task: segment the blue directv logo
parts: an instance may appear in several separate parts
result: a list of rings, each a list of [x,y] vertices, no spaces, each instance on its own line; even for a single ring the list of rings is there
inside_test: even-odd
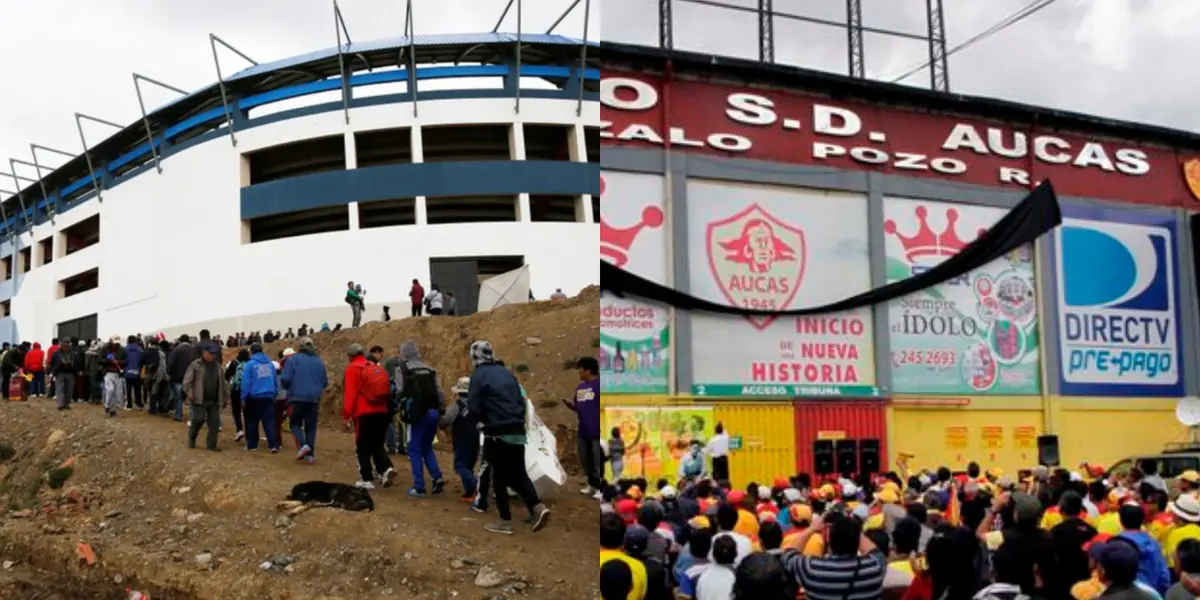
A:
[[[1182,393],[1179,365],[1179,318],[1176,285],[1174,222],[1160,219],[1158,225],[1067,218],[1055,235],[1062,390],[1064,394],[1133,396],[1178,395]]]

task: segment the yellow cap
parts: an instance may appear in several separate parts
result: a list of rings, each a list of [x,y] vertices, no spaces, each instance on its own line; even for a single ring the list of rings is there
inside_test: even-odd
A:
[[[709,519],[705,516],[701,515],[702,516],[697,516],[688,521],[689,525],[696,529],[700,530],[704,530],[709,529],[710,525]]]
[[[1195,470],[1187,470],[1180,474],[1176,479],[1182,481],[1186,481],[1190,483],[1200,483],[1200,473]]]
[[[885,504],[895,504],[899,502],[899,496],[895,490],[885,487],[876,494],[876,499]]]

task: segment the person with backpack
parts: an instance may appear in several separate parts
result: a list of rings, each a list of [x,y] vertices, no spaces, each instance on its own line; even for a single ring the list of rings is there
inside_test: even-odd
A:
[[[388,426],[385,441],[385,445],[389,454],[399,454],[407,456],[407,447],[409,436],[409,427],[402,423],[397,423],[400,407],[399,397],[396,393],[396,380],[399,375],[400,366],[403,361],[398,355],[381,362],[387,372],[391,381],[392,399],[389,405]],[[384,348],[377,346],[372,348],[372,354],[377,347],[381,357]]]
[[[445,397],[435,370],[423,361],[416,343],[410,340],[403,343],[399,350],[401,362],[396,380],[396,394],[400,401],[401,420],[409,425],[411,433],[408,444],[408,453],[414,479],[413,487],[407,492],[414,497],[426,497],[424,471],[428,469],[432,486],[429,491],[433,494],[441,494],[444,488],[444,480],[433,449],[433,443],[441,416],[445,409]]]
[[[51,362],[50,369],[57,382],[55,395],[58,410],[69,410],[71,398],[74,390],[74,379],[77,373],[76,366],[76,349],[70,340],[62,340],[59,350],[55,353],[54,358]]]
[[[480,446],[478,424],[466,406],[470,380],[470,377],[460,377],[451,391],[456,395],[455,401],[448,407],[439,424],[443,428],[450,429],[453,443],[453,468],[462,480],[464,491],[459,500],[465,502],[473,502],[478,488],[478,481],[474,474],[474,469],[479,457]]]
[[[258,446],[260,422],[266,435],[268,447],[272,453],[278,453],[281,443],[276,434],[274,402],[278,393],[276,369],[270,358],[264,353],[261,343],[255,343],[250,346],[251,359],[242,370],[241,391],[241,398],[245,407],[246,447],[249,451],[256,451]]]
[[[288,417],[291,431],[299,447],[295,460],[315,464],[315,437],[317,429],[320,397],[328,386],[328,378],[325,365],[315,352],[315,346],[311,338],[305,337],[299,340],[300,350],[286,361],[281,379],[282,386],[287,392]]]
[[[353,424],[357,457],[360,477],[354,486],[364,489],[374,489],[374,481],[378,478],[384,488],[391,486],[397,474],[384,447],[391,399],[391,384],[384,367],[366,360],[363,345],[355,343],[348,346],[347,355],[351,359],[344,372],[344,394],[342,416]]]

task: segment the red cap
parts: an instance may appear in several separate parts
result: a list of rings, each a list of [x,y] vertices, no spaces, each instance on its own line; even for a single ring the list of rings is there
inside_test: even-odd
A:
[[[728,502],[735,505],[739,505],[743,503],[746,496],[744,491],[740,490],[734,490],[728,493],[727,498]]]
[[[790,482],[785,478],[780,477],[775,479],[773,484],[773,488],[781,489],[785,489],[790,487]]]
[[[636,521],[636,515],[638,508],[637,501],[630,499],[624,499],[617,502],[616,507],[616,512],[623,518],[627,525]]]

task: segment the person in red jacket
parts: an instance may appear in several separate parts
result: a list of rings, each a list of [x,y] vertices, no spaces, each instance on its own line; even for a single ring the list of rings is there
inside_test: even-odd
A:
[[[389,422],[390,394],[390,382],[384,369],[377,364],[367,362],[362,344],[355,343],[350,345],[347,351],[350,361],[345,370],[343,418],[353,423],[360,477],[355,486],[366,489],[374,489],[373,481],[378,478],[384,487],[390,487],[397,474],[387,454],[385,447],[386,434]]]
[[[43,372],[47,370],[54,356],[59,350],[59,338],[53,338],[50,346],[45,353],[44,360],[42,364]],[[54,397],[55,393],[53,377],[51,373],[47,387],[49,388],[43,390],[43,394],[47,397]]]
[[[412,306],[411,315],[414,316],[421,316],[425,295],[425,291],[417,279],[413,279],[409,294]]]
[[[33,379],[29,389],[29,393],[30,397],[45,396],[45,353],[41,348],[40,343],[35,342],[30,351],[25,355],[23,367],[25,373],[32,374]]]

